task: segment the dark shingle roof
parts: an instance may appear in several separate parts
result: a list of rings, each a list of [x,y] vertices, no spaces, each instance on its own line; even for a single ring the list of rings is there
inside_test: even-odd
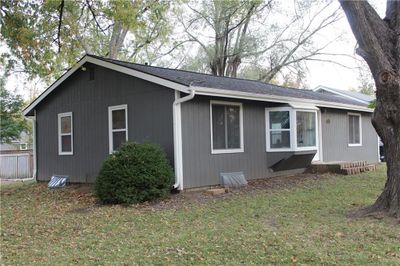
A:
[[[288,97],[308,99],[320,101],[324,101],[354,105],[366,107],[365,104],[338,96],[319,93],[309,90],[289,88],[266,83],[258,81],[235,78],[215,76],[213,75],[193,72],[189,71],[150,66],[132,63],[90,55],[92,57],[118,65],[132,69],[187,86],[194,86],[228,90],[242,92],[261,94],[268,95]]]

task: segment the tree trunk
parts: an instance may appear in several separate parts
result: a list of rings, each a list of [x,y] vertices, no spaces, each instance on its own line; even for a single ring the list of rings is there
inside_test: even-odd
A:
[[[387,180],[383,191],[374,204],[360,211],[360,215],[368,215],[375,212],[388,212],[391,216],[400,217],[400,1],[387,0],[386,16],[383,21],[367,1],[353,1],[339,0],[342,7],[345,12],[354,35],[358,43],[357,53],[365,59],[371,71],[375,81],[376,89],[376,106],[372,120],[373,125],[385,146],[387,167]]]

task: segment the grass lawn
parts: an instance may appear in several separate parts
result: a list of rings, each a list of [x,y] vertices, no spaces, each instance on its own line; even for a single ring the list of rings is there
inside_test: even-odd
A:
[[[384,185],[385,166],[381,165],[378,171],[351,176],[325,176],[318,180],[309,180],[291,188],[267,189],[252,193],[241,193],[219,199],[212,199],[205,203],[186,203],[174,208],[161,208],[130,206],[97,206],[94,198],[74,187],[49,191],[44,184],[28,183],[1,187],[1,245],[2,265],[83,264],[129,265],[142,264],[232,264],[292,264],[389,265],[400,265],[400,224],[390,219],[346,219],[347,211],[373,202]]]

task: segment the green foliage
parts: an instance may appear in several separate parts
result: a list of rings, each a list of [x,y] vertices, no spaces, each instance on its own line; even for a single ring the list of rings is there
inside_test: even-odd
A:
[[[11,70],[16,69],[24,71],[31,78],[39,77],[49,82],[57,77],[86,53],[108,56],[111,50],[116,58],[132,61],[140,61],[141,51],[149,49],[150,45],[157,40],[161,40],[167,37],[170,29],[165,15],[169,8],[170,4],[168,0],[112,1],[65,1],[62,15],[60,31],[58,29],[60,22],[60,6],[61,0],[41,1],[0,1],[0,34],[9,51],[1,53],[1,58],[5,61],[3,65]],[[58,46],[58,34],[60,42]]]
[[[104,162],[101,170],[96,180],[95,187],[96,194],[103,203],[137,203],[166,197],[169,193],[172,187],[174,175],[164,152],[161,147],[155,144],[147,143],[141,144],[128,142],[122,145],[120,149],[108,157]]]
[[[27,121],[24,118],[22,114],[22,110],[25,104],[21,96],[19,95],[15,95],[6,90],[5,86],[5,82],[4,78],[0,78],[0,141],[5,143],[9,143],[13,140],[18,139],[20,135],[23,131],[29,131],[30,128]]]

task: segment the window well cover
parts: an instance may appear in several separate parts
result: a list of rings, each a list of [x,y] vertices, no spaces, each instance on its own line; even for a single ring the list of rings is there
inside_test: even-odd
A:
[[[60,176],[54,175],[53,177],[52,175],[50,182],[49,180],[48,187],[51,188],[58,188],[65,187],[66,185],[66,183],[69,177],[67,176]]]
[[[221,181],[221,185],[224,187],[238,187],[247,185],[248,183],[244,176],[243,172],[233,172],[229,173],[220,173]]]

